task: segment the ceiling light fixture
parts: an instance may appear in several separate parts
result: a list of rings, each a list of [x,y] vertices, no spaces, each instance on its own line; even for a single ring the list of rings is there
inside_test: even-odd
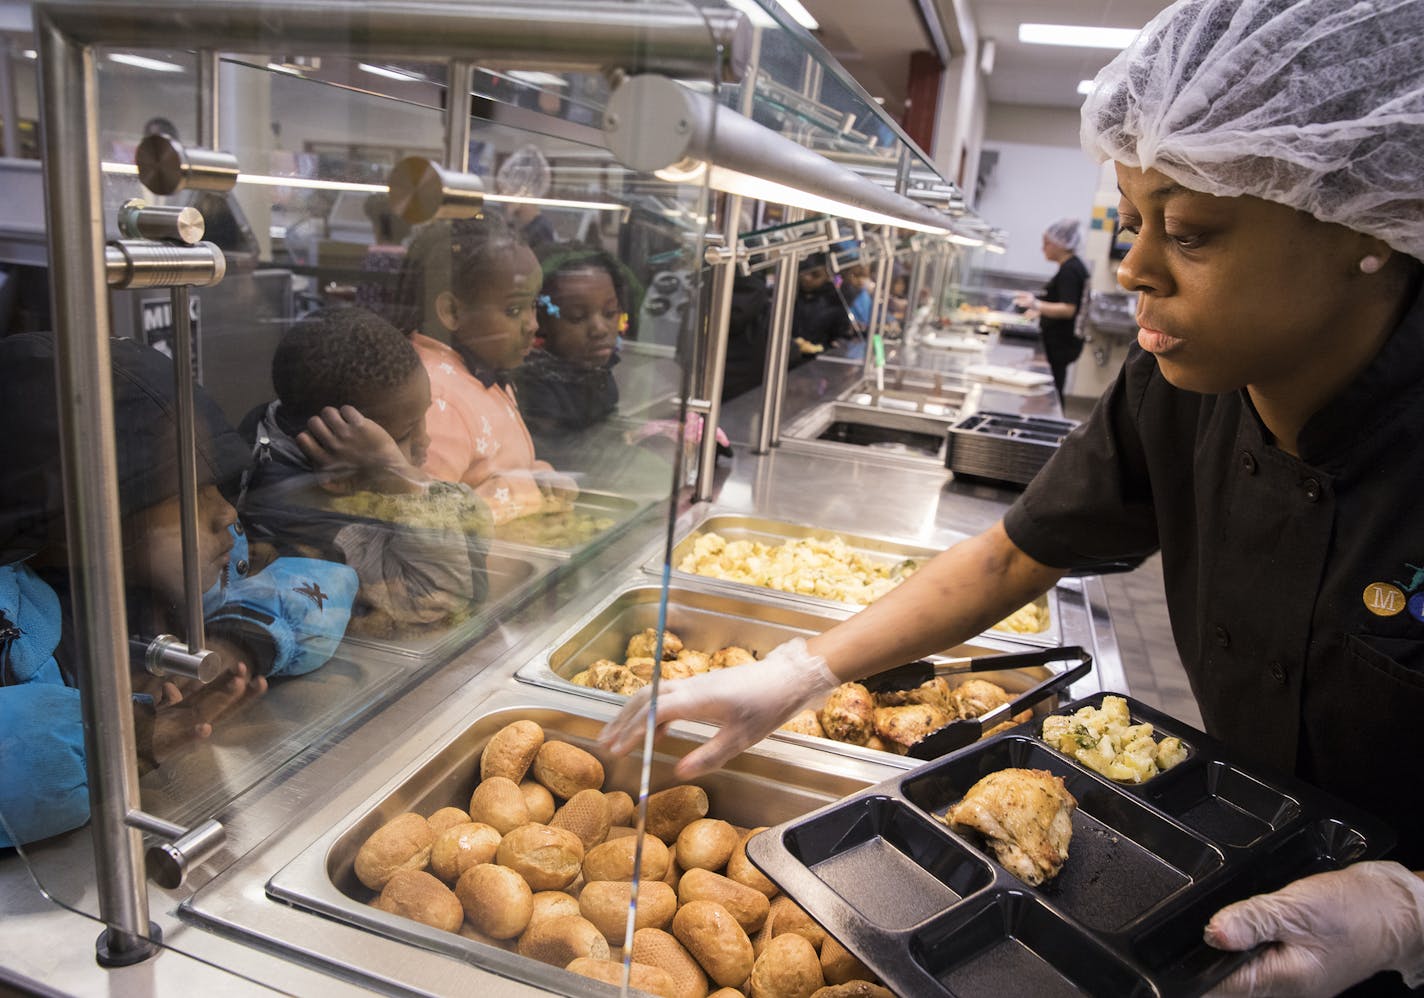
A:
[[[409,82],[425,82],[424,78],[415,74],[365,63],[359,63],[358,66],[362,71],[385,78]]]
[[[725,0],[727,5],[745,15],[752,26],[762,28],[777,28],[777,23],[756,0]]]
[[[810,31],[816,31],[820,27],[817,21],[799,0],[774,0],[774,2],[790,15],[798,24]]]
[[[1031,23],[1021,23],[1017,35],[1022,43],[1122,50],[1130,46],[1139,33],[1139,29],[1094,27],[1090,26]]]
[[[184,71],[182,66],[171,62],[123,53],[114,53],[107,56],[109,61],[129,66],[153,71],[174,73]]]
[[[510,78],[531,86],[558,88],[565,88],[569,85],[566,79],[551,73],[540,71],[516,70],[509,70],[503,74]]]
[[[673,183],[705,182],[716,190],[749,198],[793,206],[846,219],[944,235],[952,231],[950,219],[889,190],[747,118],[661,76],[650,74],[627,77],[608,98],[603,123],[605,145],[618,161],[629,168]]]

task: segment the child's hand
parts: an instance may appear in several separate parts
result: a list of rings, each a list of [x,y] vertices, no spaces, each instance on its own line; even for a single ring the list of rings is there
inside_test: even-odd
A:
[[[267,691],[267,680],[263,677],[254,675],[245,663],[237,662],[228,673],[176,703],[160,707],[153,718],[152,759],[160,764],[168,757],[190,742],[211,737],[214,724],[243,703],[260,696]]]
[[[329,483],[338,487],[354,481],[357,486],[388,493],[412,493],[422,491],[429,478],[409,462],[389,433],[375,421],[366,418],[350,405],[338,408],[327,406],[308,420],[306,430],[296,436],[297,443],[316,469],[327,477]]]

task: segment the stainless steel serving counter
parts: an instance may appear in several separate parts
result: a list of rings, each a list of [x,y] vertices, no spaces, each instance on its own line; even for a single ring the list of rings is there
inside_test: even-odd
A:
[[[216,814],[228,830],[228,843],[216,858],[192,873],[188,887],[172,892],[150,886],[153,914],[169,950],[136,967],[103,971],[93,961],[98,922],[68,911],[41,894],[23,863],[13,853],[0,860],[0,983],[8,977],[65,993],[143,995],[259,993],[268,988],[303,995],[354,993],[373,988],[401,994],[448,994],[480,988],[501,995],[544,993],[536,984],[519,983],[454,956],[419,948],[277,902],[266,895],[266,882],[358,807],[433,755],[489,703],[568,711],[592,718],[610,717],[615,706],[516,682],[515,672],[549,649],[569,626],[611,595],[610,580],[624,580],[661,554],[666,537],[662,526],[648,525],[630,531],[563,576],[451,662],[410,685],[399,698],[321,738],[251,787],[229,788],[232,801]],[[779,449],[759,458],[738,447],[736,457],[719,471],[715,506],[718,511],[753,513],[835,530],[866,532],[936,549],[999,519],[1013,493],[949,481],[942,469],[901,466],[848,454],[836,458]],[[1092,682],[1074,695],[1100,688],[1127,690],[1101,582],[1065,579],[1058,602],[1064,641],[1086,646],[1097,662]],[[50,896],[84,911],[96,911],[88,831],[82,830],[47,841],[30,854]],[[855,782],[873,783],[894,771],[890,765],[770,739],[753,749],[749,766],[805,766]],[[681,530],[708,511],[701,507],[680,511]],[[711,729],[688,724],[687,736],[705,739]],[[534,973],[537,983],[557,992],[563,985]],[[279,707],[285,690],[279,686],[268,694]],[[860,368],[831,363],[829,369],[846,368],[854,380]]]

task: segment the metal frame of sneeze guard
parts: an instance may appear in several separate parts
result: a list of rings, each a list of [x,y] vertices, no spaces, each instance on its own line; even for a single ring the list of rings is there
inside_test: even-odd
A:
[[[94,330],[107,328],[107,285],[101,196],[95,47],[150,47],[156,39],[176,37],[200,52],[199,82],[212,77],[217,52],[256,49],[278,38],[307,52],[460,59],[477,55],[492,65],[538,62],[543,69],[691,73],[735,65],[742,18],[732,13],[602,2],[580,3],[574,16],[537,18],[540,7],[552,14],[569,6],[553,2],[404,3],[393,0],[291,0],[281,3],[168,0],[50,0],[34,5],[33,16],[40,57],[47,220],[56,339],[62,461],[67,489],[66,526],[75,555],[74,594],[82,655],[110,667],[81,670],[81,687],[100,916],[108,927],[98,940],[99,960],[108,966],[136,963],[153,954],[157,929],[149,922],[141,838],[132,818],[139,805],[128,658],[109,346]],[[333,32],[333,22],[349,15],[351,34]],[[216,128],[205,125],[204,141],[216,146]]]

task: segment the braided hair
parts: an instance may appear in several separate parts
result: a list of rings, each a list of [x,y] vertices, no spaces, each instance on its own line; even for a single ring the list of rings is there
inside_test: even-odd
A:
[[[479,218],[433,221],[420,228],[410,242],[398,278],[395,299],[386,318],[404,333],[419,331],[431,335],[440,334],[441,327],[436,310],[436,300],[447,290],[467,301],[475,288],[526,242],[497,214],[487,213]]]

